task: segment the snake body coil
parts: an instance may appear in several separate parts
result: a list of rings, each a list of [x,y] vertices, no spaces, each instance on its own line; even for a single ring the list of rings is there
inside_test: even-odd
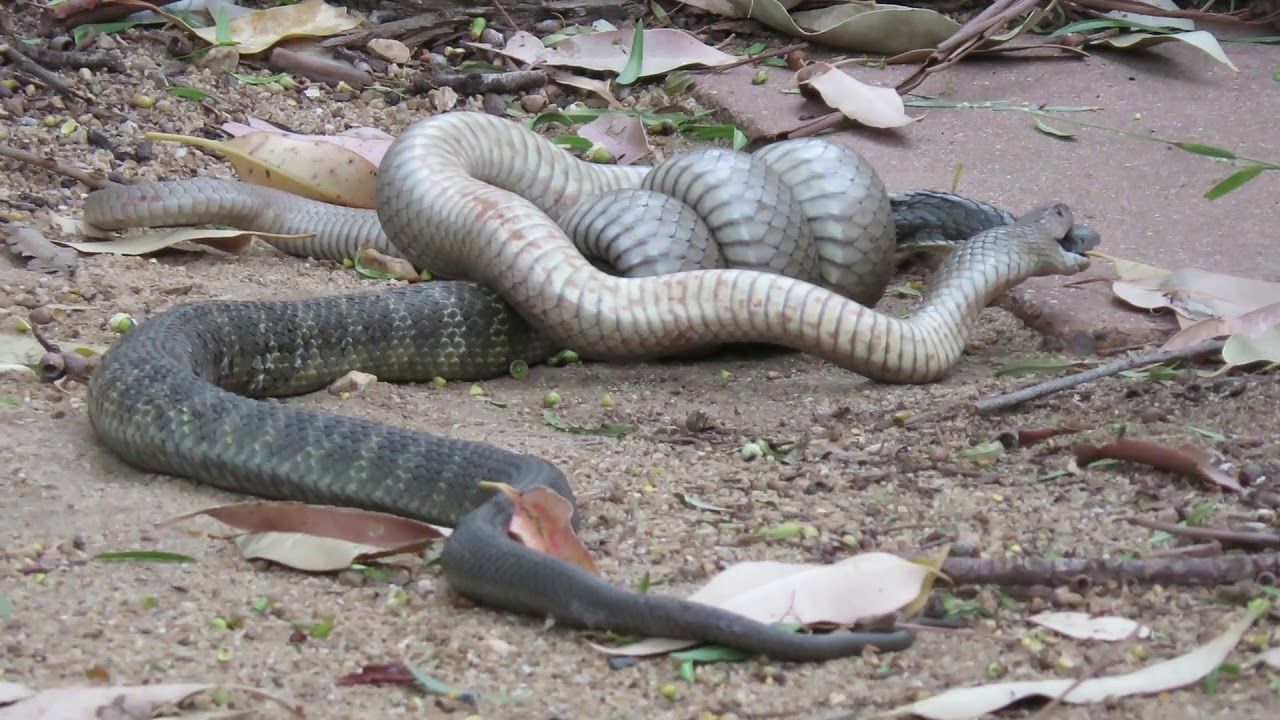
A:
[[[866,645],[892,651],[909,645],[906,632],[790,634],[741,616],[671,597],[637,595],[509,539],[510,501],[479,488],[479,479],[506,482],[518,488],[546,485],[572,500],[570,485],[552,464],[484,445],[249,399],[311,391],[355,368],[389,381],[483,377],[503,374],[511,361],[545,359],[556,347],[572,347],[588,358],[646,358],[733,342],[768,342],[812,353],[849,369],[889,382],[924,382],[942,377],[958,358],[977,313],[996,295],[1023,278],[1052,273],[1071,274],[1087,266],[1082,246],[1096,240],[1072,227],[1071,215],[1064,205],[1044,207],[1010,224],[984,230],[958,246],[931,280],[924,305],[908,320],[883,315],[820,285],[770,272],[743,269],[695,270],[654,276],[652,263],[636,262],[641,277],[620,277],[599,270],[559,226],[592,223],[593,213],[579,206],[605,194],[626,193],[644,181],[643,171],[586,165],[541,138],[497,117],[457,113],[411,126],[387,152],[379,175],[378,216],[390,246],[419,266],[460,281],[424,283],[378,292],[291,302],[212,302],[180,306],[136,327],[105,355],[90,383],[89,416],[101,440],[116,453],[142,468],[190,477],[237,492],[386,511],[457,527],[444,549],[444,568],[452,587],[490,605],[555,617],[562,624],[722,643],[786,660],[816,660],[858,653]],[[778,234],[771,251],[759,254],[749,242],[717,245],[722,256],[749,267],[790,270],[831,287],[878,295],[885,281],[880,270],[837,268],[846,244],[834,232],[871,244],[872,264],[886,264],[894,249],[860,230],[890,217],[889,197],[881,190],[866,210],[831,200],[840,193],[797,191],[766,177],[752,210],[744,211],[709,187],[691,186],[695,214],[712,230],[755,222]],[[91,194],[85,215],[94,224],[173,224],[173,216],[144,208],[162,205],[168,185],[106,191],[160,203],[120,201],[120,195]],[[810,170],[828,144],[809,140],[760,159],[766,176]],[[794,260],[786,234],[797,231],[757,209],[771,203],[808,219],[810,249]],[[279,206],[275,195],[248,192],[284,225],[301,217],[304,205]],[[369,213],[339,211],[349,229],[332,236],[367,242]],[[606,232],[578,242],[607,257],[616,243]],[[834,187],[874,186],[857,168]],[[178,223],[210,220],[192,209]],[[705,251],[687,253],[696,268]],[[673,239],[697,249],[703,240]],[[669,183],[680,184],[686,172],[673,173]],[[196,196],[210,183],[188,185]],[[243,211],[261,221],[263,208]]]

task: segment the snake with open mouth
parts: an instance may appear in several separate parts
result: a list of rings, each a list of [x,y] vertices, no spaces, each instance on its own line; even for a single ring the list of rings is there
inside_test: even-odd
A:
[[[729,343],[768,343],[806,352],[879,381],[920,383],[940,379],[954,366],[980,310],[1001,292],[1031,276],[1078,273],[1099,238],[1056,202],[1017,218],[986,205],[939,193],[888,194],[870,166],[844,146],[816,138],[782,142],[752,154],[715,150],[678,157],[653,169],[591,165],[515,123],[479,113],[450,113],[416,122],[391,144],[378,173],[377,212],[328,206],[270,190],[210,179],[118,186],[90,194],[84,218],[100,228],[219,222],[266,232],[315,234],[310,240],[279,240],[285,252],[341,259],[369,246],[396,254],[448,280],[300,301],[212,301],[179,306],[142,323],[112,346],[90,379],[88,415],[106,447],[136,466],[252,495],[385,511],[456,528],[443,548],[444,573],[453,589],[482,603],[546,617],[567,625],[723,644],[785,660],[810,661],[910,646],[914,636],[905,631],[793,633],[700,603],[624,590],[569,563],[523,546],[507,534],[512,507],[508,498],[478,485],[484,479],[523,489],[545,485],[573,502],[569,481],[550,462],[495,447],[253,399],[311,392],[354,369],[387,381],[488,378],[506,373],[512,361],[538,362],[567,346],[589,359],[648,358],[702,350]],[[922,306],[905,320],[872,310],[892,272],[895,235],[959,241],[930,279]]]

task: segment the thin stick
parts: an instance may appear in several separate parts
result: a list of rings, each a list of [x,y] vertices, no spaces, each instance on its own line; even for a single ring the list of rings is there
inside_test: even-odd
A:
[[[1202,540],[1212,540],[1227,544],[1260,548],[1280,548],[1280,534],[1242,531],[1237,531],[1221,528],[1194,527],[1169,523],[1138,517],[1125,517],[1124,521],[1141,527],[1164,532],[1174,535]]]
[[[492,0],[492,4],[499,12],[512,30],[523,30],[512,18],[501,4],[499,0]]]
[[[78,181],[93,189],[101,189],[115,184],[105,177],[64,165],[55,159],[42,157],[27,151],[12,147],[6,144],[0,143],[0,157],[5,157],[16,160],[60,174]]]
[[[691,74],[698,73],[704,73],[717,74],[735,68],[755,62],[773,57],[783,56],[797,50],[808,48],[808,43],[795,43],[771,50],[767,50],[751,55],[733,63],[712,67],[691,69],[687,71]]]
[[[981,414],[987,414],[1102,378],[1145,365],[1157,364],[1176,359],[1184,359],[1207,353],[1219,351],[1225,345],[1225,340],[1211,340],[1178,350],[1158,351],[1122,359],[1072,375],[1056,378],[988,399],[975,401],[972,406]]]

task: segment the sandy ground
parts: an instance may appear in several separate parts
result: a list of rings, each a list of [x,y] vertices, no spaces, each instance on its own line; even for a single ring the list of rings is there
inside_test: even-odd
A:
[[[680,679],[675,660],[650,659],[616,670],[587,645],[590,635],[471,605],[451,594],[435,566],[401,557],[389,580],[355,573],[320,577],[244,561],[211,522],[156,529],[156,521],[238,498],[171,477],[143,473],[121,463],[95,441],[85,415],[83,386],[60,390],[23,375],[0,375],[0,414],[6,434],[0,458],[0,680],[42,687],[87,683],[238,682],[277,691],[304,704],[310,717],[663,718],[805,718],[865,716],[948,688],[990,680],[1116,674],[1189,651],[1221,630],[1258,588],[1099,587],[1083,595],[955,588],[974,633],[926,632],[908,652],[816,664],[738,663],[702,667],[692,685]],[[979,554],[1115,556],[1151,552],[1151,533],[1120,521],[1131,514],[1170,520],[1203,503],[1214,503],[1205,524],[1276,523],[1274,509],[1253,507],[1193,480],[1124,464],[1038,481],[1068,466],[1070,441],[1106,441],[1122,424],[1131,436],[1212,447],[1230,473],[1273,479],[1280,465],[1275,374],[1161,382],[1115,378],[989,419],[949,418],[920,427],[877,429],[889,417],[1010,389],[1026,381],[995,374],[1007,361],[1042,355],[1040,337],[999,309],[985,311],[964,360],[946,381],[923,387],[881,386],[798,354],[727,355],[700,361],[534,368],[529,378],[486,381],[488,398],[471,397],[462,382],[444,387],[375,385],[345,401],[323,392],[288,402],[496,444],[546,457],[568,473],[589,519],[582,534],[606,577],[629,586],[649,572],[656,592],[687,594],[724,566],[745,559],[828,562],[861,548],[906,551],[955,539]],[[109,345],[105,319],[119,311],[144,319],[175,305],[205,298],[305,297],[376,286],[338,265],[297,260],[259,246],[240,257],[175,252],[153,258],[85,257],[74,279],[42,275],[10,264],[0,267],[0,322],[8,328],[34,304],[69,305],[49,333],[59,341]],[[113,169],[130,178],[228,174],[217,161],[167,145],[156,145],[154,161],[125,160],[145,129],[192,133],[221,119],[160,89],[157,32],[126,36],[137,45],[131,77],[95,76],[82,85],[127,113],[127,121],[106,124],[86,115],[80,125],[100,129],[123,150],[118,158],[39,122],[58,107],[30,99],[18,104],[9,142],[95,169]],[[377,93],[338,102],[328,91],[314,97],[229,85],[199,72],[182,75],[180,83],[216,91],[234,120],[250,113],[303,132],[328,133],[367,123],[395,133],[424,110],[412,101],[389,108]],[[1058,718],[1274,718],[1280,699],[1265,673],[1249,669],[1223,677],[1213,695],[1196,686],[1162,695],[1053,710]],[[49,174],[7,165],[0,188],[9,214],[50,232],[50,214],[75,215],[85,188]],[[1155,630],[1149,641],[1107,645],[1061,640],[1033,630],[1025,617],[1051,606],[1130,616]],[[439,680],[481,692],[521,696],[518,706],[485,701],[474,707],[396,687],[336,687],[334,679],[365,664],[409,660]],[[1069,424],[1093,428],[1074,438],[1010,452],[986,468],[956,456],[1008,428]],[[543,422],[540,399],[551,389],[566,398],[559,414],[584,425],[623,421],[637,430],[623,439],[565,435]],[[91,562],[100,551],[161,550],[194,555],[195,565]],[[737,448],[759,438],[808,443],[787,462],[741,459]],[[744,534],[786,521],[811,524],[817,533],[783,542],[747,543]],[[290,623],[335,619],[327,639],[305,637]],[[1274,621],[1263,620],[1249,639],[1257,646],[1274,645]],[[151,111],[128,107],[135,91],[165,98]],[[689,507],[680,493],[731,509],[727,515]],[[687,419],[704,413],[712,429],[691,432]],[[1232,659],[1241,665],[1255,654],[1242,648]],[[263,596],[271,602],[265,614],[251,609]],[[910,306],[899,299],[885,304],[897,313]],[[1216,442],[1191,428],[1222,434]],[[1034,634],[1043,647],[1018,642]]]

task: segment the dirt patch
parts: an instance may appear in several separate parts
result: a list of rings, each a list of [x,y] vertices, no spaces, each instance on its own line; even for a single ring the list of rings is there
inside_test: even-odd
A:
[[[387,578],[353,572],[320,577],[242,561],[230,544],[210,538],[211,522],[157,530],[156,521],[238,498],[175,478],[139,472],[116,459],[95,441],[85,415],[83,386],[64,392],[27,376],[0,375],[0,417],[6,430],[0,490],[0,591],[12,608],[0,621],[0,679],[40,687],[82,683],[239,682],[279,691],[305,704],[311,717],[456,716],[567,718],[795,718],[878,711],[949,688],[989,680],[1122,672],[1190,650],[1214,634],[1257,588],[1102,587],[1085,594],[958,589],[950,593],[974,632],[927,632],[906,652],[816,664],[735,663],[704,667],[686,684],[671,659],[647,660],[616,670],[586,644],[587,633],[550,627],[541,620],[470,606],[450,592],[433,564],[401,557]],[[1115,378],[1030,405],[1013,415],[975,420],[958,416],[916,428],[877,429],[890,417],[1013,388],[1024,381],[996,376],[1006,361],[1042,354],[1040,337],[1000,309],[985,311],[961,363],[946,381],[918,388],[878,385],[797,353],[736,354],[701,360],[533,369],[528,378],[486,381],[487,397],[471,397],[464,382],[440,388],[378,384],[345,401],[321,392],[287,402],[499,445],[543,457],[561,467],[575,485],[587,520],[583,534],[605,576],[630,587],[648,573],[655,592],[686,595],[724,566],[748,558],[827,563],[863,548],[906,552],[944,539],[961,541],[979,555],[1121,556],[1168,548],[1119,518],[1135,514],[1170,520],[1204,503],[1215,503],[1204,523],[1252,522],[1275,528],[1275,515],[1187,479],[1122,464],[1049,478],[1068,466],[1072,440],[1106,441],[1122,426],[1133,436],[1213,446],[1233,473],[1273,478],[1280,464],[1280,390],[1271,374],[1155,381]],[[216,110],[166,96],[161,80],[160,33],[128,34],[130,76],[92,74],[82,85],[126,118],[113,124],[86,114],[68,135],[42,118],[66,115],[57,101],[20,99],[9,143],[136,179],[230,174],[222,164],[186,149],[157,144],[152,161],[130,158],[144,130],[199,134],[206,123],[252,114],[306,133],[330,133],[365,124],[396,133],[427,110],[413,98],[390,106],[384,94],[282,93],[225,82],[206,71],[182,74],[181,82],[221,97]],[[174,305],[207,298],[296,298],[376,287],[338,264],[291,259],[261,245],[240,257],[175,252],[152,258],[88,257],[72,281],[10,266],[0,269],[0,323],[10,326],[36,304],[74,305],[51,330],[56,339],[106,345],[114,338],[104,321],[118,311],[144,320]],[[1192,690],[1056,712],[1057,717],[1263,717],[1275,711],[1276,695],[1264,673],[1223,674],[1215,695]],[[1025,616],[1051,605],[1129,616],[1153,627],[1154,637],[1136,647],[1048,640],[1042,647],[1017,642],[1031,632]],[[454,686],[524,699],[516,706],[486,700],[477,707],[393,688],[336,687],[333,680],[364,665],[404,659]],[[55,176],[12,168],[0,183],[10,214],[51,234],[51,215],[77,214],[85,189]],[[956,456],[1007,428],[1070,424],[1093,428],[1078,436],[1008,453],[986,468]],[[552,389],[566,398],[559,414],[583,425],[622,421],[637,429],[622,440],[565,435],[543,422],[540,399]],[[196,556],[196,565],[110,564],[89,560],[95,553],[132,549],[166,550]],[[788,462],[742,459],[737,448],[759,438],[805,444]],[[743,542],[745,533],[786,521],[813,525],[813,535],[761,545]],[[727,516],[687,506],[677,492],[728,508]],[[318,639],[296,625],[333,618],[332,633]],[[88,145],[90,129],[103,133],[119,154]],[[688,417],[704,413],[709,429],[690,431]],[[149,111],[135,107],[139,94],[160,99]],[[1267,645],[1269,626],[1259,626],[1254,644]],[[903,313],[910,303],[890,300],[882,307]]]

